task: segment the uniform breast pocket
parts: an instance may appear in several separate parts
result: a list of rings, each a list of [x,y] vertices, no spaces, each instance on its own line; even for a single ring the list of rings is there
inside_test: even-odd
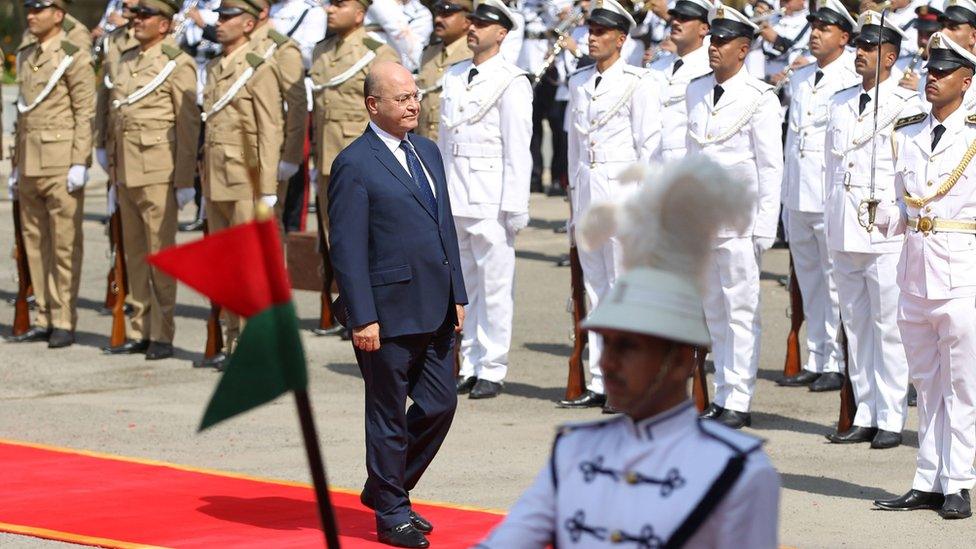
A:
[[[946,195],[955,196],[968,197],[973,195],[973,191],[969,186],[968,177],[965,173],[959,177],[959,178]],[[943,182],[947,181],[950,177],[950,173],[940,174],[938,181],[934,181],[932,187],[927,187],[929,190],[928,194],[934,193]]]
[[[70,164],[73,132],[69,129],[64,129],[60,130],[45,130],[40,132],[40,140],[41,148],[40,152],[41,166],[45,168],[65,167]]]
[[[156,130],[146,130],[140,133],[139,154],[143,162],[143,172],[173,170],[173,159],[175,152],[175,129],[158,129]]]
[[[976,285],[976,236],[970,234],[956,233],[945,233],[947,240],[947,247],[949,251],[950,275],[950,282],[952,287],[972,286]]]
[[[473,203],[482,204],[499,204],[501,200],[501,195],[503,164],[501,158],[470,157],[469,162],[470,173],[468,183],[469,200]]]

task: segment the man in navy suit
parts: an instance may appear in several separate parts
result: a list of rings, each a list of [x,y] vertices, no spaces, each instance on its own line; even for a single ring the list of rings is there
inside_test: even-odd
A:
[[[416,127],[419,113],[418,92],[412,75],[398,63],[375,63],[365,81],[365,104],[371,120],[364,134],[342,151],[332,164],[329,188],[330,255],[337,279],[366,393],[366,457],[368,477],[360,500],[375,511],[379,541],[401,547],[427,547],[431,524],[411,509],[409,493],[431,462],[448,432],[457,405],[452,351],[455,334],[463,326],[466,298],[457,242],[442,160],[435,142],[408,132]],[[407,396],[414,402],[407,410]]]

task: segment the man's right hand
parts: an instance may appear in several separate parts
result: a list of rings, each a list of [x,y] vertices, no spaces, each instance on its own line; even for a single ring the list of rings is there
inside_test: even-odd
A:
[[[358,349],[367,352],[377,351],[380,347],[380,341],[379,334],[380,330],[378,322],[374,322],[352,330],[352,338],[354,346]]]

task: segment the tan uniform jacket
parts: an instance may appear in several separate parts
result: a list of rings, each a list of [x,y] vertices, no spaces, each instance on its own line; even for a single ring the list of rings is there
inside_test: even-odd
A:
[[[304,154],[304,141],[307,129],[308,113],[306,93],[304,82],[304,68],[300,49],[295,41],[273,29],[270,23],[266,23],[253,32],[251,39],[252,51],[263,57],[273,44],[279,44],[269,61],[272,65],[287,110],[284,114],[285,122],[284,139],[281,160],[295,164],[301,164]]]
[[[115,85],[112,91],[112,117],[115,146],[113,180],[127,187],[133,187],[172,182],[178,187],[193,187],[200,119],[196,101],[196,66],[194,60],[178,48],[173,40],[169,38],[143,52],[140,48],[129,49],[122,56],[114,73]],[[172,61],[176,66],[166,79],[148,95],[131,104],[114,105],[147,86]]]
[[[363,87],[365,77],[369,70],[368,64],[354,75],[337,86],[313,92],[313,151],[320,174],[327,177],[330,173],[331,165],[338,153],[363,132],[368,122],[368,114],[364,106]],[[370,51],[374,51],[376,56],[371,63],[382,61],[399,62],[399,56],[391,47],[366,35],[365,29],[359,28],[344,39],[333,36],[317,44],[313,52],[310,74],[313,86],[322,84],[352,67]]]
[[[90,30],[77,19],[69,13],[65,13],[62,25],[62,29],[65,34],[64,39],[81,48],[85,49],[90,52],[93,46]],[[36,37],[25,30],[23,34],[21,43],[19,49],[36,42]]]
[[[89,51],[64,40],[63,35],[52,39],[45,49],[35,42],[18,50],[17,82],[24,103],[29,105],[38,98],[60,63],[69,55],[75,58],[44,100],[32,110],[18,115],[17,124],[15,163],[23,176],[35,177],[65,174],[71,165],[89,165],[92,146],[92,124],[94,112],[94,74]]]
[[[256,198],[248,170],[257,169],[259,195],[277,194],[277,166],[279,161],[284,127],[281,96],[272,65],[264,62],[245,45],[227,56],[222,67],[223,56],[211,60],[207,66],[207,79],[204,91],[204,112],[210,113],[214,105],[249,67],[255,68],[254,74],[226,106],[206,120],[205,129],[203,193],[206,198],[215,201],[236,201]]]
[[[122,53],[131,48],[139,46],[139,42],[134,38],[131,24],[118,28],[108,34],[104,42],[101,77],[96,82],[97,93],[95,119],[95,148],[105,148],[110,149],[114,146],[108,142],[113,136],[109,130],[114,125],[109,118],[110,112],[109,106],[110,102],[111,91],[106,85],[105,78],[107,74],[109,81],[114,83],[113,69],[117,69]]]
[[[423,94],[416,133],[420,135],[436,141],[438,137],[438,131],[440,112],[440,101],[441,93],[440,84],[446,69],[452,65],[472,58],[472,52],[467,46],[466,38],[462,37],[446,46],[441,42],[429,45],[423,52],[421,66],[417,80],[418,89],[422,91],[433,88]]]

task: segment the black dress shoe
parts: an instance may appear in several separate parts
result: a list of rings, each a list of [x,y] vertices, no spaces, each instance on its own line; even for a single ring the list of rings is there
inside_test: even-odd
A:
[[[220,371],[222,371],[222,366],[228,359],[227,355],[222,352],[220,352],[209,358],[205,358],[198,362],[193,362],[192,364],[194,368],[216,368]]]
[[[745,426],[751,426],[751,414],[747,412],[741,412],[727,409],[715,420],[722,424],[733,429],[740,429]]]
[[[566,190],[561,185],[555,184],[551,184],[548,188],[546,192],[547,196],[553,197],[556,196],[566,196],[567,194]]]
[[[410,523],[419,531],[424,534],[430,534],[433,530],[433,525],[421,515],[415,511],[411,510],[409,514]]]
[[[560,400],[556,406],[560,408],[570,408],[574,409],[579,408],[592,408],[605,406],[606,400],[606,396],[587,389],[582,395],[574,399],[566,400]]]
[[[945,519],[958,519],[967,518],[972,516],[969,490],[963,489],[961,492],[947,495],[940,511],[940,515]]]
[[[462,376],[458,376],[456,379],[456,388],[457,394],[465,394],[470,393],[475,386],[478,380],[475,376],[470,376],[466,377]]]
[[[819,379],[821,375],[816,373],[803,370],[797,375],[785,377],[776,381],[777,385],[785,387],[796,387],[807,386]]]
[[[121,345],[105,347],[101,350],[106,354],[114,355],[142,353],[146,352],[150,345],[149,340],[128,340]]]
[[[74,333],[63,329],[53,329],[48,340],[48,348],[52,349],[63,348],[70,346],[75,342]]]
[[[831,372],[822,374],[817,380],[810,384],[809,389],[812,392],[824,392],[840,390],[844,382],[844,377],[841,373]]]
[[[381,543],[397,547],[416,548],[426,548],[430,546],[429,542],[424,535],[409,521],[388,529],[380,529],[378,532],[378,539]]]
[[[204,220],[199,218],[190,222],[182,223],[178,227],[180,232],[192,232],[202,230]]]
[[[562,255],[557,261],[557,266],[560,267],[569,267],[571,263],[571,262],[568,255]]]
[[[174,353],[174,349],[172,343],[156,342],[155,341],[150,343],[146,352],[146,360],[159,360],[172,357]]]
[[[38,327],[32,327],[26,332],[17,336],[10,336],[5,340],[15,343],[32,342],[47,341],[50,337],[52,330]]]
[[[502,383],[494,382],[484,379],[478,379],[474,386],[471,390],[469,396],[470,399],[483,399],[494,398],[501,392],[503,384]]]
[[[330,328],[325,329],[319,328],[315,328],[310,331],[317,336],[323,336],[342,335],[342,333],[346,331],[346,328],[339,324],[337,324]]]
[[[831,443],[840,444],[847,444],[871,442],[877,434],[878,430],[877,428],[855,426],[845,432],[841,433],[835,432],[825,436]]]
[[[876,449],[886,449],[898,447],[902,442],[902,434],[899,432],[894,432],[878,429],[877,433],[871,441],[871,448]]]
[[[705,411],[701,413],[699,417],[703,419],[716,419],[720,416],[725,412],[724,408],[714,403],[712,403],[707,407]]]
[[[941,509],[946,499],[942,494],[933,492],[927,492],[913,489],[903,495],[896,498],[885,500],[874,500],[874,506],[880,509],[893,511],[930,510],[937,510]]]
[[[607,402],[603,405],[602,409],[602,413],[607,415],[623,413],[620,410],[614,407]]]
[[[908,388],[907,399],[907,405],[910,407],[917,407],[917,390],[913,384],[909,384]]]

